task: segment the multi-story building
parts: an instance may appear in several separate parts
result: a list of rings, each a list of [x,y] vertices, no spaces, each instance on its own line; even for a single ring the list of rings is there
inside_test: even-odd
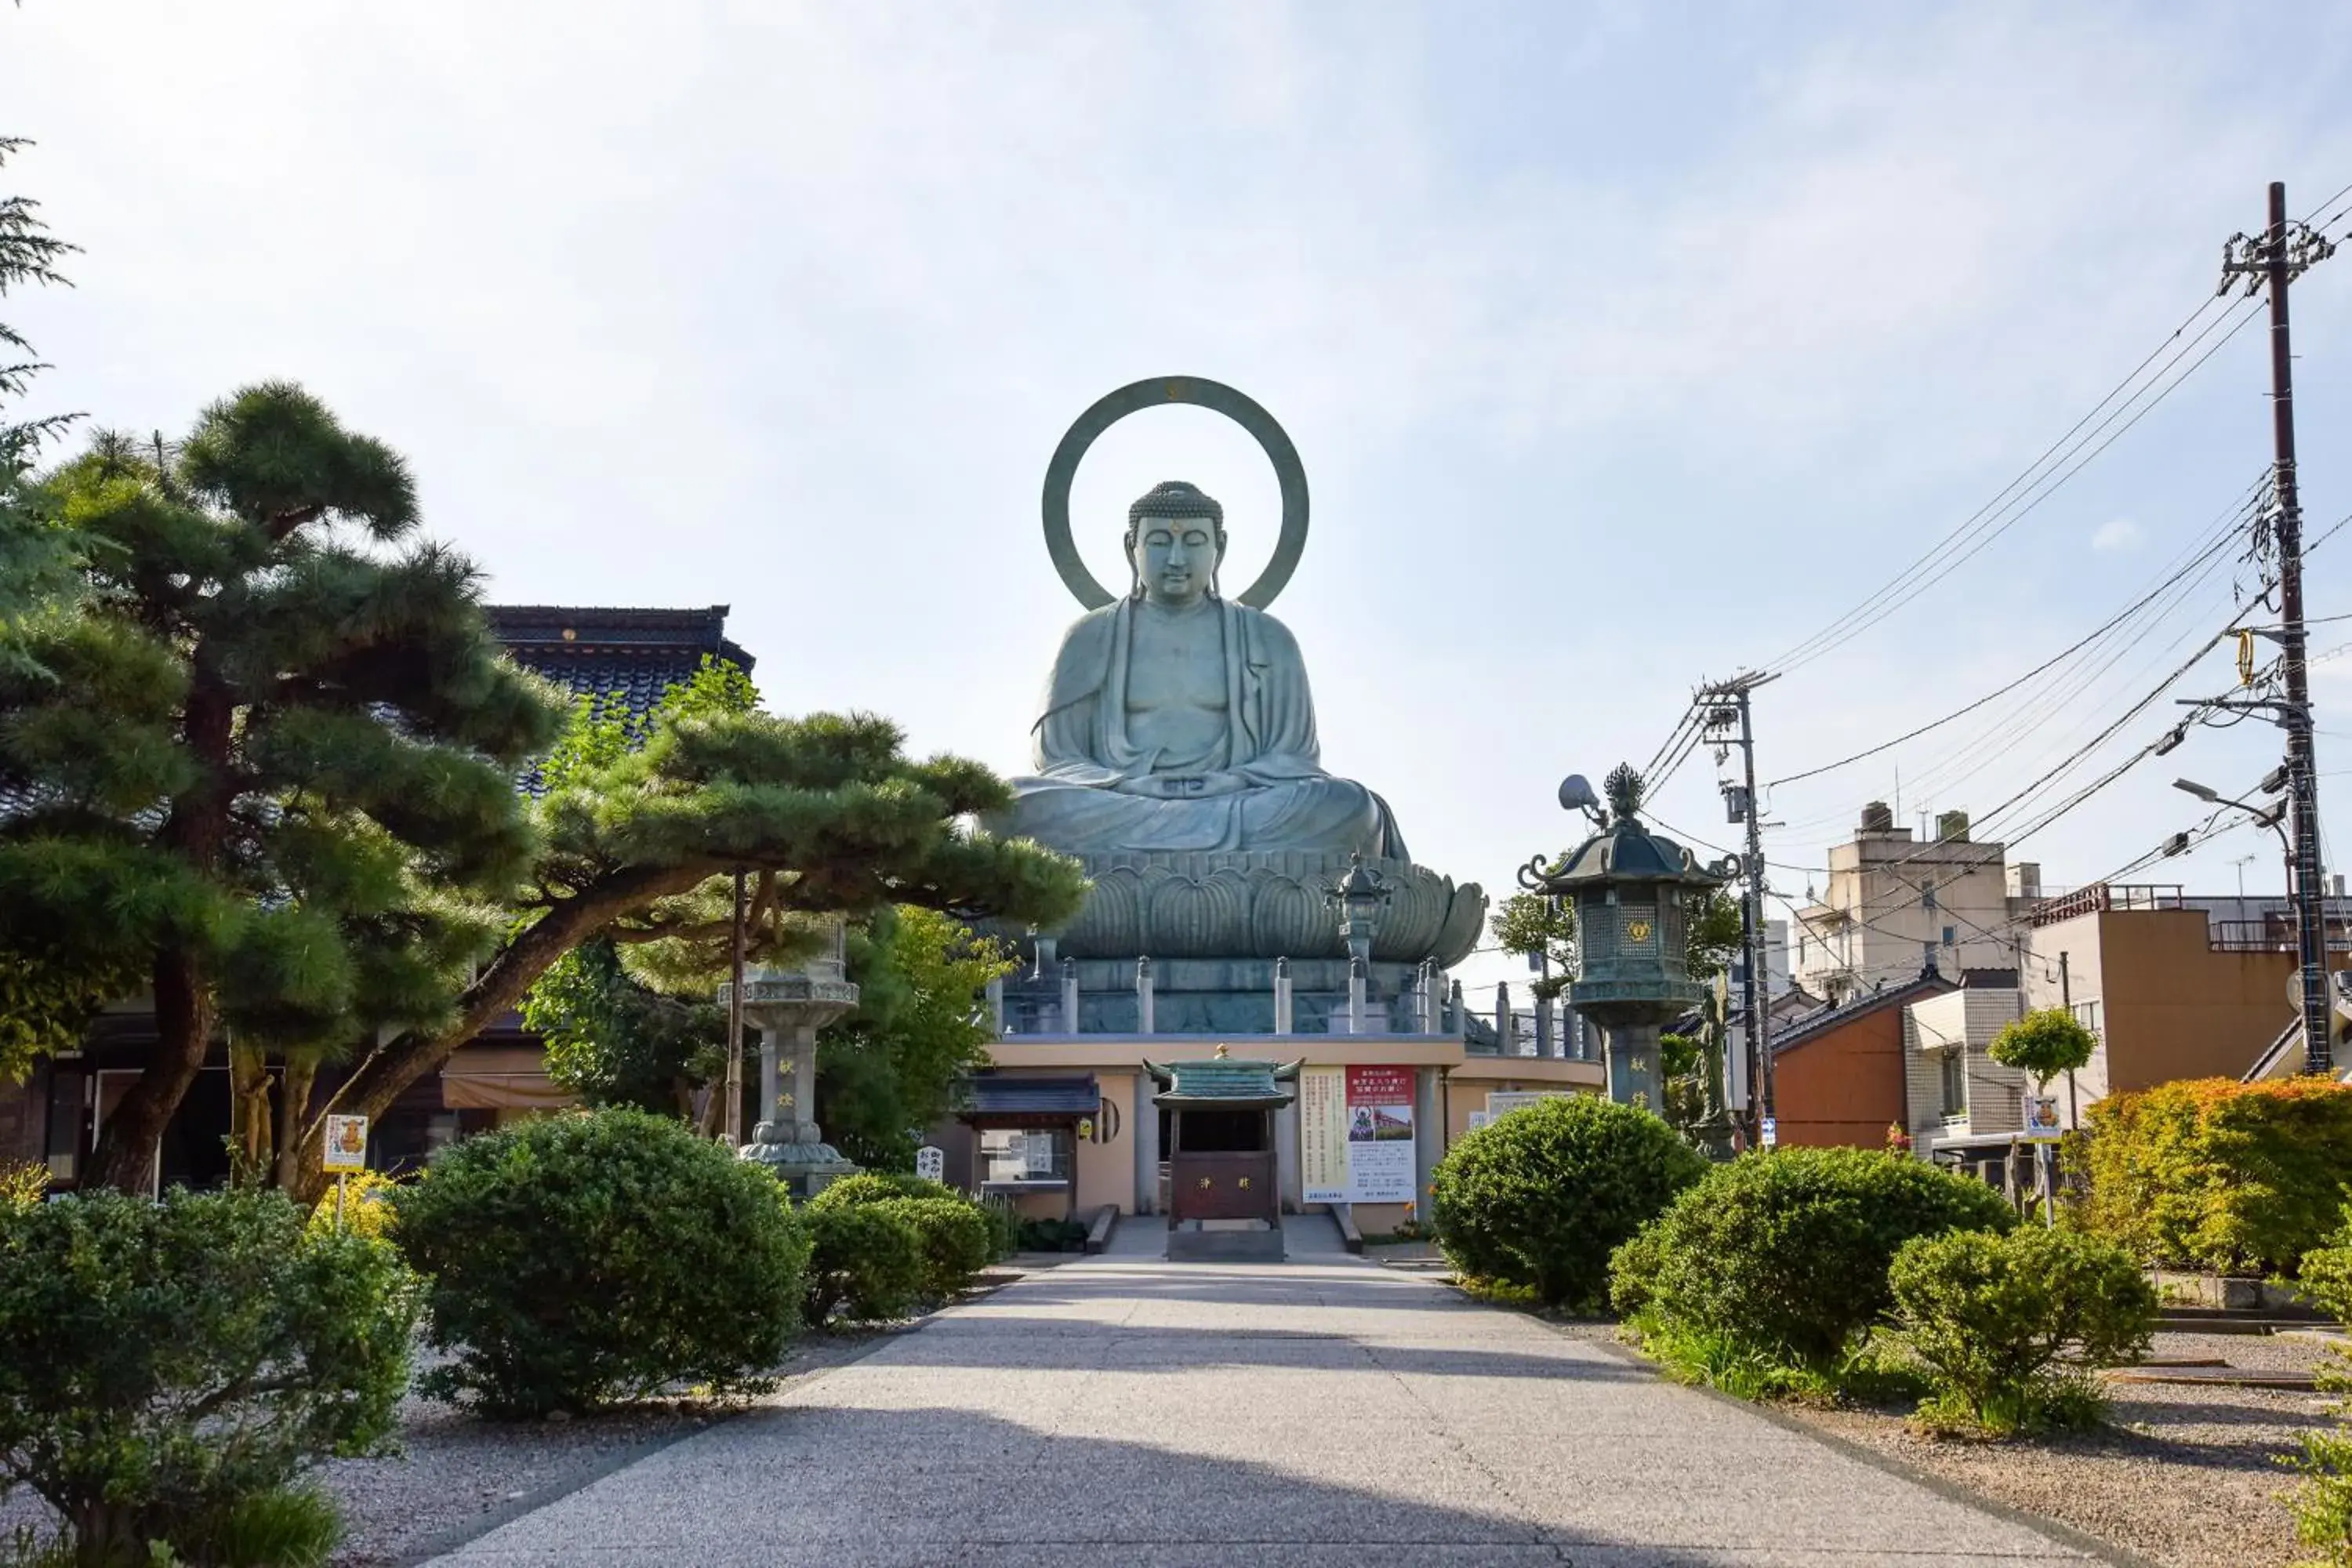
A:
[[[2179,1079],[2242,1076],[2296,1023],[2296,952],[2292,917],[2282,900],[2186,897],[2179,886],[2096,884],[2038,903],[2031,916],[2030,955],[2022,980],[2029,1007],[2067,1006],[2098,1041],[2091,1063],[2056,1087],[2060,1116],[2071,1125],[2097,1098]],[[2344,917],[2330,911],[2331,969],[2344,964],[2347,942]],[[2299,1030],[2294,1052],[2278,1058],[2291,1068],[2300,1058]]]
[[[1937,817],[1934,838],[1918,842],[1910,828],[1897,827],[1885,803],[1866,805],[1853,840],[1830,850],[1828,886],[1799,916],[1793,977],[1803,989],[1839,1004],[1868,994],[1882,984],[1904,982],[1930,968],[1950,976],[1969,969],[2014,969],[2024,940],[2023,918],[2039,894],[2037,868],[2027,863],[2009,868],[2001,843],[1971,841],[1965,812],[1945,812]]]

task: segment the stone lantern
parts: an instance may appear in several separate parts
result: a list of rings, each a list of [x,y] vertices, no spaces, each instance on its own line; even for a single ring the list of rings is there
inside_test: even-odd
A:
[[[1576,921],[1577,970],[1567,991],[1569,1006],[1601,1027],[1605,1037],[1610,1094],[1619,1101],[1661,1110],[1658,1036],[1662,1026],[1701,1004],[1709,987],[1689,974],[1687,957],[1688,920],[1694,904],[1731,879],[1737,864],[1729,859],[1702,868],[1688,849],[1646,828],[1638,818],[1643,781],[1630,766],[1620,765],[1604,781],[1610,805],[1602,809],[1581,777],[1572,776],[1560,788],[1563,807],[1585,810],[1598,828],[1581,846],[1549,864],[1538,855],[1519,870],[1519,883],[1527,890],[1569,900]]]
[[[1386,877],[1366,866],[1361,853],[1351,854],[1349,868],[1326,895],[1327,901],[1339,917],[1339,931],[1349,956],[1348,1003],[1348,1033],[1360,1034],[1366,1031],[1370,962],[1381,915],[1394,898],[1394,889]]]
[[[761,1035],[760,1119],[740,1157],[764,1165],[798,1196],[805,1198],[838,1176],[857,1169],[824,1141],[814,1116],[816,1031],[857,1006],[860,987],[845,979],[845,929],[836,919],[824,949],[797,968],[755,966],[746,971],[743,1004],[744,1017]],[[781,1076],[785,1048],[790,1049],[791,1084],[786,1089]],[[721,985],[718,999],[723,1006],[731,1001],[731,985]]]

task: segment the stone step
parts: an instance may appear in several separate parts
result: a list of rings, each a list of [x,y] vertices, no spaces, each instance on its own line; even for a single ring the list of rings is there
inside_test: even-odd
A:
[[[1284,1237],[1280,1228],[1194,1228],[1190,1225],[1170,1230],[1165,1255],[1170,1261],[1231,1262],[1281,1262],[1285,1258]]]

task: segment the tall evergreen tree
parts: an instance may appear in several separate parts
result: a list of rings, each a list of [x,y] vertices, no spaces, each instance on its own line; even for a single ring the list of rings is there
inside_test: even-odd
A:
[[[709,970],[711,950],[729,927],[732,870],[751,872],[751,918],[765,950],[782,955],[815,916],[863,917],[892,904],[1052,927],[1074,914],[1087,887],[1078,865],[1028,840],[1000,840],[972,826],[971,817],[1009,805],[1008,788],[984,766],[959,758],[908,759],[898,727],[872,715],[782,717],[748,710],[688,718],[658,727],[640,750],[579,761],[562,769],[536,807],[542,842],[516,925],[465,992],[447,1026],[412,1029],[366,1053],[327,1109],[380,1116],[402,1092],[521,1000],[550,966],[583,942],[602,936],[624,950],[634,971],[673,990]],[[302,1192],[323,1191],[318,1121],[302,1146]]]
[[[548,966],[587,940],[607,938],[642,965],[687,961],[722,927],[730,872],[752,874],[755,923],[778,952],[819,915],[861,916],[894,904],[1052,925],[1074,912],[1086,885],[1077,865],[1026,841],[999,841],[970,825],[1009,797],[992,773],[961,758],[908,759],[896,727],[870,715],[778,718],[726,704],[663,726],[635,752],[605,725],[551,764],[535,803],[516,794],[514,770],[548,745],[563,717],[544,689],[501,658],[480,614],[472,566],[442,546],[413,542],[415,493],[402,461],[291,385],[261,385],[214,406],[176,450],[105,436],[52,479],[68,523],[89,538],[74,613],[36,616],[29,649],[54,676],[0,672],[0,789],[26,804],[0,824],[0,977],[16,963],[86,978],[132,968],[151,983],[160,1045],[103,1131],[89,1179],[135,1188],[146,1184],[163,1131],[221,1030],[231,1037],[247,1152],[259,1148],[260,1052],[288,1058],[290,1109],[305,1106],[302,1068],[356,1044],[363,1052],[323,1110],[381,1117],[402,1092],[513,1007]],[[278,1133],[278,1179],[309,1195],[322,1189],[323,1114]]]
[[[74,612],[34,617],[27,648],[54,678],[0,671],[0,781],[22,804],[0,829],[0,949],[31,963],[91,973],[132,965],[151,984],[158,1041],[138,1080],[106,1121],[89,1178],[133,1189],[145,1185],[165,1126],[222,1030],[242,1047],[314,1056],[387,1025],[433,1028],[447,1019],[467,958],[488,944],[497,911],[478,900],[504,893],[529,868],[535,839],[510,773],[559,728],[562,711],[545,688],[504,660],[480,614],[476,569],[442,545],[415,541],[415,491],[404,462],[381,443],[347,432],[320,403],[295,386],[273,383],[214,405],[176,450],[103,435],[51,480],[68,523],[89,540]],[[239,1097],[251,1116],[249,1071]]]
[[[65,413],[21,419],[8,406],[24,396],[33,376],[47,366],[37,359],[32,345],[5,321],[0,321],[0,668],[12,668],[21,674],[38,670],[24,648],[24,621],[36,608],[48,604],[68,586],[75,556],[73,542],[47,493],[32,482],[29,471],[40,445],[77,417]],[[0,196],[0,299],[29,285],[69,285],[57,267],[76,247],[50,234],[37,214],[38,203],[23,196]],[[0,166],[28,143],[22,139],[0,136]]]

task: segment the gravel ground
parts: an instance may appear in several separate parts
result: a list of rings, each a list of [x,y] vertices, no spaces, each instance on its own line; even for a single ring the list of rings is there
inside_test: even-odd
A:
[[[2297,1558],[2289,1516],[2281,1498],[2294,1479],[2274,1459],[2294,1448],[2298,1433],[2327,1425],[2326,1396],[2279,1391],[2154,1384],[2113,1384],[2109,1428],[2091,1433],[1996,1444],[1926,1437],[1911,1430],[1899,1414],[1789,1407],[1791,1416],[1995,1500],[2063,1523],[2170,1568],[2275,1568]],[[2319,1357],[2318,1346],[2265,1337],[2158,1333],[2151,1358],[2220,1357],[2235,1368],[2308,1370]]]
[[[383,1458],[330,1461],[315,1474],[343,1509],[346,1541],[332,1561],[336,1568],[383,1568],[412,1562],[501,1517],[526,1511],[659,1446],[688,1435],[742,1408],[690,1400],[648,1401],[576,1419],[494,1423],[412,1394],[402,1407],[399,1455]],[[789,1384],[856,1358],[884,1335],[844,1333],[803,1341],[778,1372]]]

